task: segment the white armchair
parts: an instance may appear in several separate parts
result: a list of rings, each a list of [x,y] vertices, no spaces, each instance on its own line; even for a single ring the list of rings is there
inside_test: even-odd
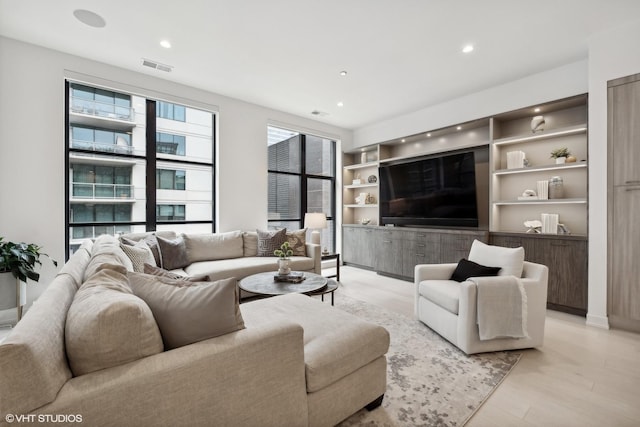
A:
[[[468,280],[460,282],[450,279],[458,264],[425,264],[415,266],[415,315],[421,321],[467,354],[537,347],[543,345],[546,312],[548,267],[542,265],[524,261],[524,250],[520,248],[514,249],[491,246],[475,241],[470,252],[469,260],[487,266],[502,267],[498,277],[481,279],[499,281],[509,280],[512,275],[519,277],[526,293],[526,322],[527,338],[500,338],[481,340],[477,320],[477,298],[478,290],[476,281]]]

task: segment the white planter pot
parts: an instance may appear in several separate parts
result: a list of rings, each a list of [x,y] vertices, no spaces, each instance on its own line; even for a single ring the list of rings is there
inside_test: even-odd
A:
[[[559,157],[554,160],[556,160],[556,164],[564,164],[566,160],[566,157]]]
[[[4,310],[17,307],[18,293],[19,288],[17,279],[9,272],[5,273],[0,273],[0,310]]]
[[[290,263],[290,259],[278,259],[278,274],[283,275],[287,275],[291,272]]]

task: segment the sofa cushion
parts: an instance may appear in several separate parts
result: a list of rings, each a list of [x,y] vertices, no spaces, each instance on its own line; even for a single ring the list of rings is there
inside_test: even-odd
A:
[[[250,275],[270,271],[276,271],[278,268],[276,257],[244,257],[240,258],[212,261],[204,261],[193,263],[185,268],[186,273],[190,276],[207,275],[212,280],[217,280],[229,277],[234,277],[239,280]],[[291,257],[291,268],[295,271],[313,271],[314,267],[314,263],[313,259],[306,257]]]
[[[458,315],[459,309],[460,283],[453,280],[426,280],[419,283],[419,294],[423,297],[452,313]]]
[[[304,354],[307,385],[307,391],[311,393],[320,390],[386,354],[389,346],[389,333],[381,326],[371,323],[310,297],[298,294],[284,295],[242,304],[242,314],[248,328],[263,324],[267,321],[281,319],[296,322],[304,328]]]
[[[168,239],[161,236],[156,236],[159,246],[160,252],[162,259],[162,267],[167,270],[180,269],[190,264],[187,255],[186,245],[183,236],[178,236],[174,239]]]
[[[486,266],[502,267],[498,275],[511,275],[520,278],[523,270],[525,256],[523,247],[511,248],[489,245],[475,239],[472,244],[468,259],[476,263]]]
[[[243,251],[245,257],[253,257],[257,256],[258,252],[258,237],[257,232],[249,231],[243,233]]]
[[[501,268],[499,267],[487,267],[465,259],[461,259],[455,269],[450,279],[461,283],[471,277],[497,276]]]
[[[239,295],[235,278],[230,278],[212,282],[200,282],[191,286],[176,286],[171,279],[137,273],[130,273],[129,277],[131,286],[135,294],[145,300],[150,307],[161,331],[166,351],[179,347],[232,332],[244,328],[244,324],[239,307]]]
[[[293,256],[306,256],[306,236],[307,228],[293,231],[286,231],[286,238],[293,252]]]
[[[145,302],[134,295],[128,285],[127,270],[121,265],[104,264],[78,290],[68,311],[65,332],[66,350],[72,372],[76,376],[123,364],[161,352],[163,348],[161,335],[152,313]]]
[[[100,235],[95,241],[91,248],[91,258],[84,272],[83,282],[95,274],[103,264],[115,264],[122,265],[129,271],[133,271],[133,265],[131,261],[121,248],[119,240],[115,237],[110,235]]]
[[[145,263],[149,264],[156,265],[155,259],[153,254],[149,246],[143,241],[139,241],[133,245],[121,244],[120,246],[121,248],[131,261],[133,266],[133,271],[139,272],[143,272]]]
[[[286,241],[286,229],[282,229],[275,231],[265,231],[257,230],[258,240],[258,251],[257,256],[264,256],[273,257],[275,250],[280,248],[282,244]]]
[[[184,234],[184,239],[187,253],[187,257],[189,264],[200,261],[214,260],[234,258],[238,258],[244,256],[242,231],[231,231],[233,232],[198,234]]]

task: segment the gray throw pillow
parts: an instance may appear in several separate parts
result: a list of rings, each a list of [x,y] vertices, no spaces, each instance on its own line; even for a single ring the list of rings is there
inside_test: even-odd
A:
[[[279,248],[287,239],[286,234],[286,229],[282,229],[277,231],[265,231],[257,230],[258,238],[258,251],[257,256],[274,256],[274,251]]]
[[[153,255],[155,261],[155,265],[162,267],[162,259],[156,235],[152,234],[144,235],[140,240],[135,240],[125,237],[124,236],[120,238],[121,243],[131,246],[135,246],[138,242],[145,242],[150,249]]]
[[[133,265],[133,271],[139,272],[143,272],[145,263],[151,263],[155,264],[155,260],[152,252],[148,245],[143,241],[139,241],[133,246],[127,245],[121,243],[120,247],[129,258]]]
[[[181,287],[168,283],[171,279],[138,273],[129,273],[130,285],[134,293],[145,301],[151,309],[162,334],[165,350],[168,350],[229,333],[244,328],[244,324],[239,307],[239,296],[236,278],[225,279],[214,282],[201,282],[192,286]]]
[[[176,239],[168,239],[160,236],[156,236],[160,250],[160,252],[162,259],[162,267],[167,270],[180,269],[190,264],[188,260],[185,242],[182,236],[177,236]]]

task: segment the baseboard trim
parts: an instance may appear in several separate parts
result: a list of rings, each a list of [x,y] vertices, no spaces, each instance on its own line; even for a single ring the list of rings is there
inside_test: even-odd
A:
[[[610,329],[609,320],[607,316],[599,316],[595,315],[587,314],[586,319],[586,325],[603,329]]]

